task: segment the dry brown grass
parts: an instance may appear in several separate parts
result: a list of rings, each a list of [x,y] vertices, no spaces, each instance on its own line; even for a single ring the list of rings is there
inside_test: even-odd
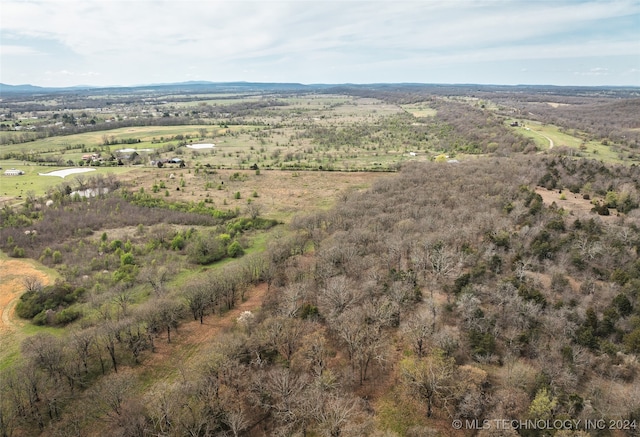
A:
[[[25,287],[23,283],[24,278],[31,276],[35,277],[44,285],[48,285],[51,281],[50,277],[46,274],[38,270],[30,263],[26,261],[17,259],[0,259],[0,334],[6,335],[7,331],[12,331],[16,329],[14,318],[14,311],[17,300],[24,291]]]
[[[378,178],[391,176],[395,173],[367,172],[333,172],[261,170],[259,175],[253,170],[217,170],[212,174],[195,174],[195,169],[144,169],[121,176],[126,186],[133,190],[143,189],[150,194],[154,185],[164,183],[166,188],[160,188],[156,195],[171,201],[210,201],[217,209],[232,209],[239,208],[241,212],[246,208],[249,201],[261,206],[263,215],[285,221],[294,214],[317,209],[327,209],[332,206],[341,194],[349,190],[360,190],[368,188]],[[240,199],[235,198],[236,192],[240,192]],[[233,174],[239,175],[234,179]]]
[[[597,218],[605,222],[612,222],[616,220],[615,210],[612,210],[612,214],[608,216],[600,216],[591,211],[593,205],[590,200],[584,200],[581,194],[575,194],[565,190],[560,193],[559,190],[548,190],[538,186],[535,191],[541,196],[545,205],[550,205],[555,202],[558,208],[563,208],[576,218],[582,219]],[[565,199],[560,199],[564,193]]]

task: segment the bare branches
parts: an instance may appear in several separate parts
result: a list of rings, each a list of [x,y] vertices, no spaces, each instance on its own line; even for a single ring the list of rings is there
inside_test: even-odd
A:
[[[39,292],[43,290],[44,285],[42,281],[38,276],[34,275],[27,275],[22,278],[22,283],[24,287],[27,292]]]

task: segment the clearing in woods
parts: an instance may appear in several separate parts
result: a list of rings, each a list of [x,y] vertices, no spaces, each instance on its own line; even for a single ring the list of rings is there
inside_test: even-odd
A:
[[[255,312],[259,310],[267,293],[267,283],[262,283],[251,288],[245,295],[246,299],[230,310],[220,315],[216,314],[205,316],[202,324],[198,321],[192,319],[180,325],[176,333],[172,334],[171,343],[167,343],[166,335],[162,334],[154,341],[155,351],[147,356],[144,366],[138,368],[143,380],[150,379],[157,381],[166,381],[193,363],[191,359],[195,351],[200,349],[204,345],[212,343],[216,337],[232,328],[236,323],[238,317],[245,311]]]
[[[587,220],[592,218],[596,218],[606,223],[614,222],[618,218],[614,210],[610,210],[610,216],[601,216],[592,211],[594,206],[590,200],[584,199],[582,195],[573,193],[567,190],[549,190],[538,186],[534,191],[542,197],[543,201],[546,205],[556,204],[558,208],[562,208],[569,212],[570,215],[583,220]]]

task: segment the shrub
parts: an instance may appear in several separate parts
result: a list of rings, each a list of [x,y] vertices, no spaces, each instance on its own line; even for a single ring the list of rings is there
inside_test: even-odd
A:
[[[530,284],[525,283],[521,283],[518,289],[518,295],[524,299],[528,301],[532,301],[544,307],[546,306],[546,299],[542,293]]]
[[[121,259],[120,257],[121,262],[121,266],[130,265],[131,265],[135,264],[133,254],[129,252],[122,254]]]
[[[610,215],[609,209],[606,204],[601,203],[597,202],[594,206],[591,211],[596,213],[599,215],[606,216]]]
[[[45,287],[41,290],[27,291],[20,298],[16,306],[16,313],[19,317],[27,319],[32,319],[35,324],[47,324],[46,310],[57,310],[61,308],[65,308],[69,305],[77,301],[80,296],[85,292],[85,288],[74,288],[68,283],[58,282],[54,285]]]
[[[495,337],[491,333],[487,332],[483,333],[472,329],[469,333],[469,341],[474,355],[483,356],[487,356],[493,354],[495,351],[496,344],[495,343]]]
[[[66,308],[56,314],[54,318],[54,323],[58,325],[65,325],[77,319],[81,316],[80,312],[74,309],[70,308]]]
[[[465,287],[470,283],[471,279],[471,275],[469,273],[465,273],[455,279],[452,291],[456,295],[458,295],[463,289]]]
[[[39,326],[43,326],[47,324],[48,319],[46,310],[43,310],[35,316],[33,317],[32,322],[34,324]]]
[[[239,245],[238,241],[235,241],[229,245],[227,249],[227,255],[230,257],[234,258],[242,256],[244,254],[244,250],[240,244]]]
[[[226,254],[226,248],[224,243],[214,234],[213,233],[203,236],[198,236],[192,240],[187,249],[188,257],[190,261],[199,264],[209,264],[223,258]]]
[[[11,256],[15,258],[24,258],[25,256],[25,251],[23,248],[16,246],[15,246],[12,251]]]
[[[624,336],[623,341],[626,347],[628,352],[633,353],[640,353],[640,328],[636,328],[635,330],[628,334]]]
[[[185,247],[186,243],[185,239],[184,238],[181,234],[179,234],[175,236],[171,242],[171,249],[174,250],[181,250]]]
[[[319,316],[319,312],[318,307],[310,304],[305,304],[302,308],[302,310],[300,316],[303,319],[314,319],[318,317]]]
[[[633,308],[630,301],[625,294],[620,293],[613,299],[612,303],[616,309],[620,316],[625,317],[629,315],[633,312]]]
[[[130,283],[134,281],[137,275],[138,271],[137,266],[131,264],[122,265],[115,271],[112,276],[114,282],[121,282]]]

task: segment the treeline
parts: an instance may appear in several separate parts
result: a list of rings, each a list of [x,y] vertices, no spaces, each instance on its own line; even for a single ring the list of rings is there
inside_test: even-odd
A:
[[[534,142],[530,139],[518,135],[504,125],[501,119],[489,111],[466,104],[453,101],[438,100],[433,102],[433,106],[437,111],[435,118],[439,123],[435,126],[440,146],[445,151],[457,151],[467,153],[496,153],[500,155],[507,155],[518,152],[530,153],[536,150]]]
[[[134,117],[118,120],[114,120],[108,123],[104,123],[88,124],[80,126],[76,125],[65,125],[64,128],[55,126],[39,126],[35,129],[27,132],[22,131],[0,135],[0,145],[7,144],[16,144],[29,142],[56,136],[63,136],[72,135],[80,133],[104,131],[129,127],[146,126],[168,126],[191,125],[198,124],[207,125],[206,121],[184,116],[178,117]]]
[[[198,107],[197,112],[200,113],[206,113],[209,117],[216,118],[234,118],[243,117],[251,115],[259,115],[270,114],[269,109],[287,106],[289,105],[281,100],[273,99],[265,99],[258,101],[251,101],[221,105],[211,105],[207,104]]]
[[[81,125],[74,123],[61,126],[51,125],[42,126],[38,124],[33,130],[11,133],[7,132],[0,136],[0,145],[7,144],[17,144],[29,142],[56,136],[74,135],[79,133],[103,131],[138,126],[167,126],[190,125],[205,125],[210,124],[210,119],[222,119],[227,124],[242,124],[241,118],[252,115],[274,115],[270,112],[271,108],[286,106],[286,102],[270,99],[265,101],[234,103],[227,105],[206,105],[200,106],[188,113],[180,113],[170,117],[168,112],[164,117],[140,116],[112,120],[108,123],[104,122],[89,123]],[[108,144],[131,144],[121,142]]]

